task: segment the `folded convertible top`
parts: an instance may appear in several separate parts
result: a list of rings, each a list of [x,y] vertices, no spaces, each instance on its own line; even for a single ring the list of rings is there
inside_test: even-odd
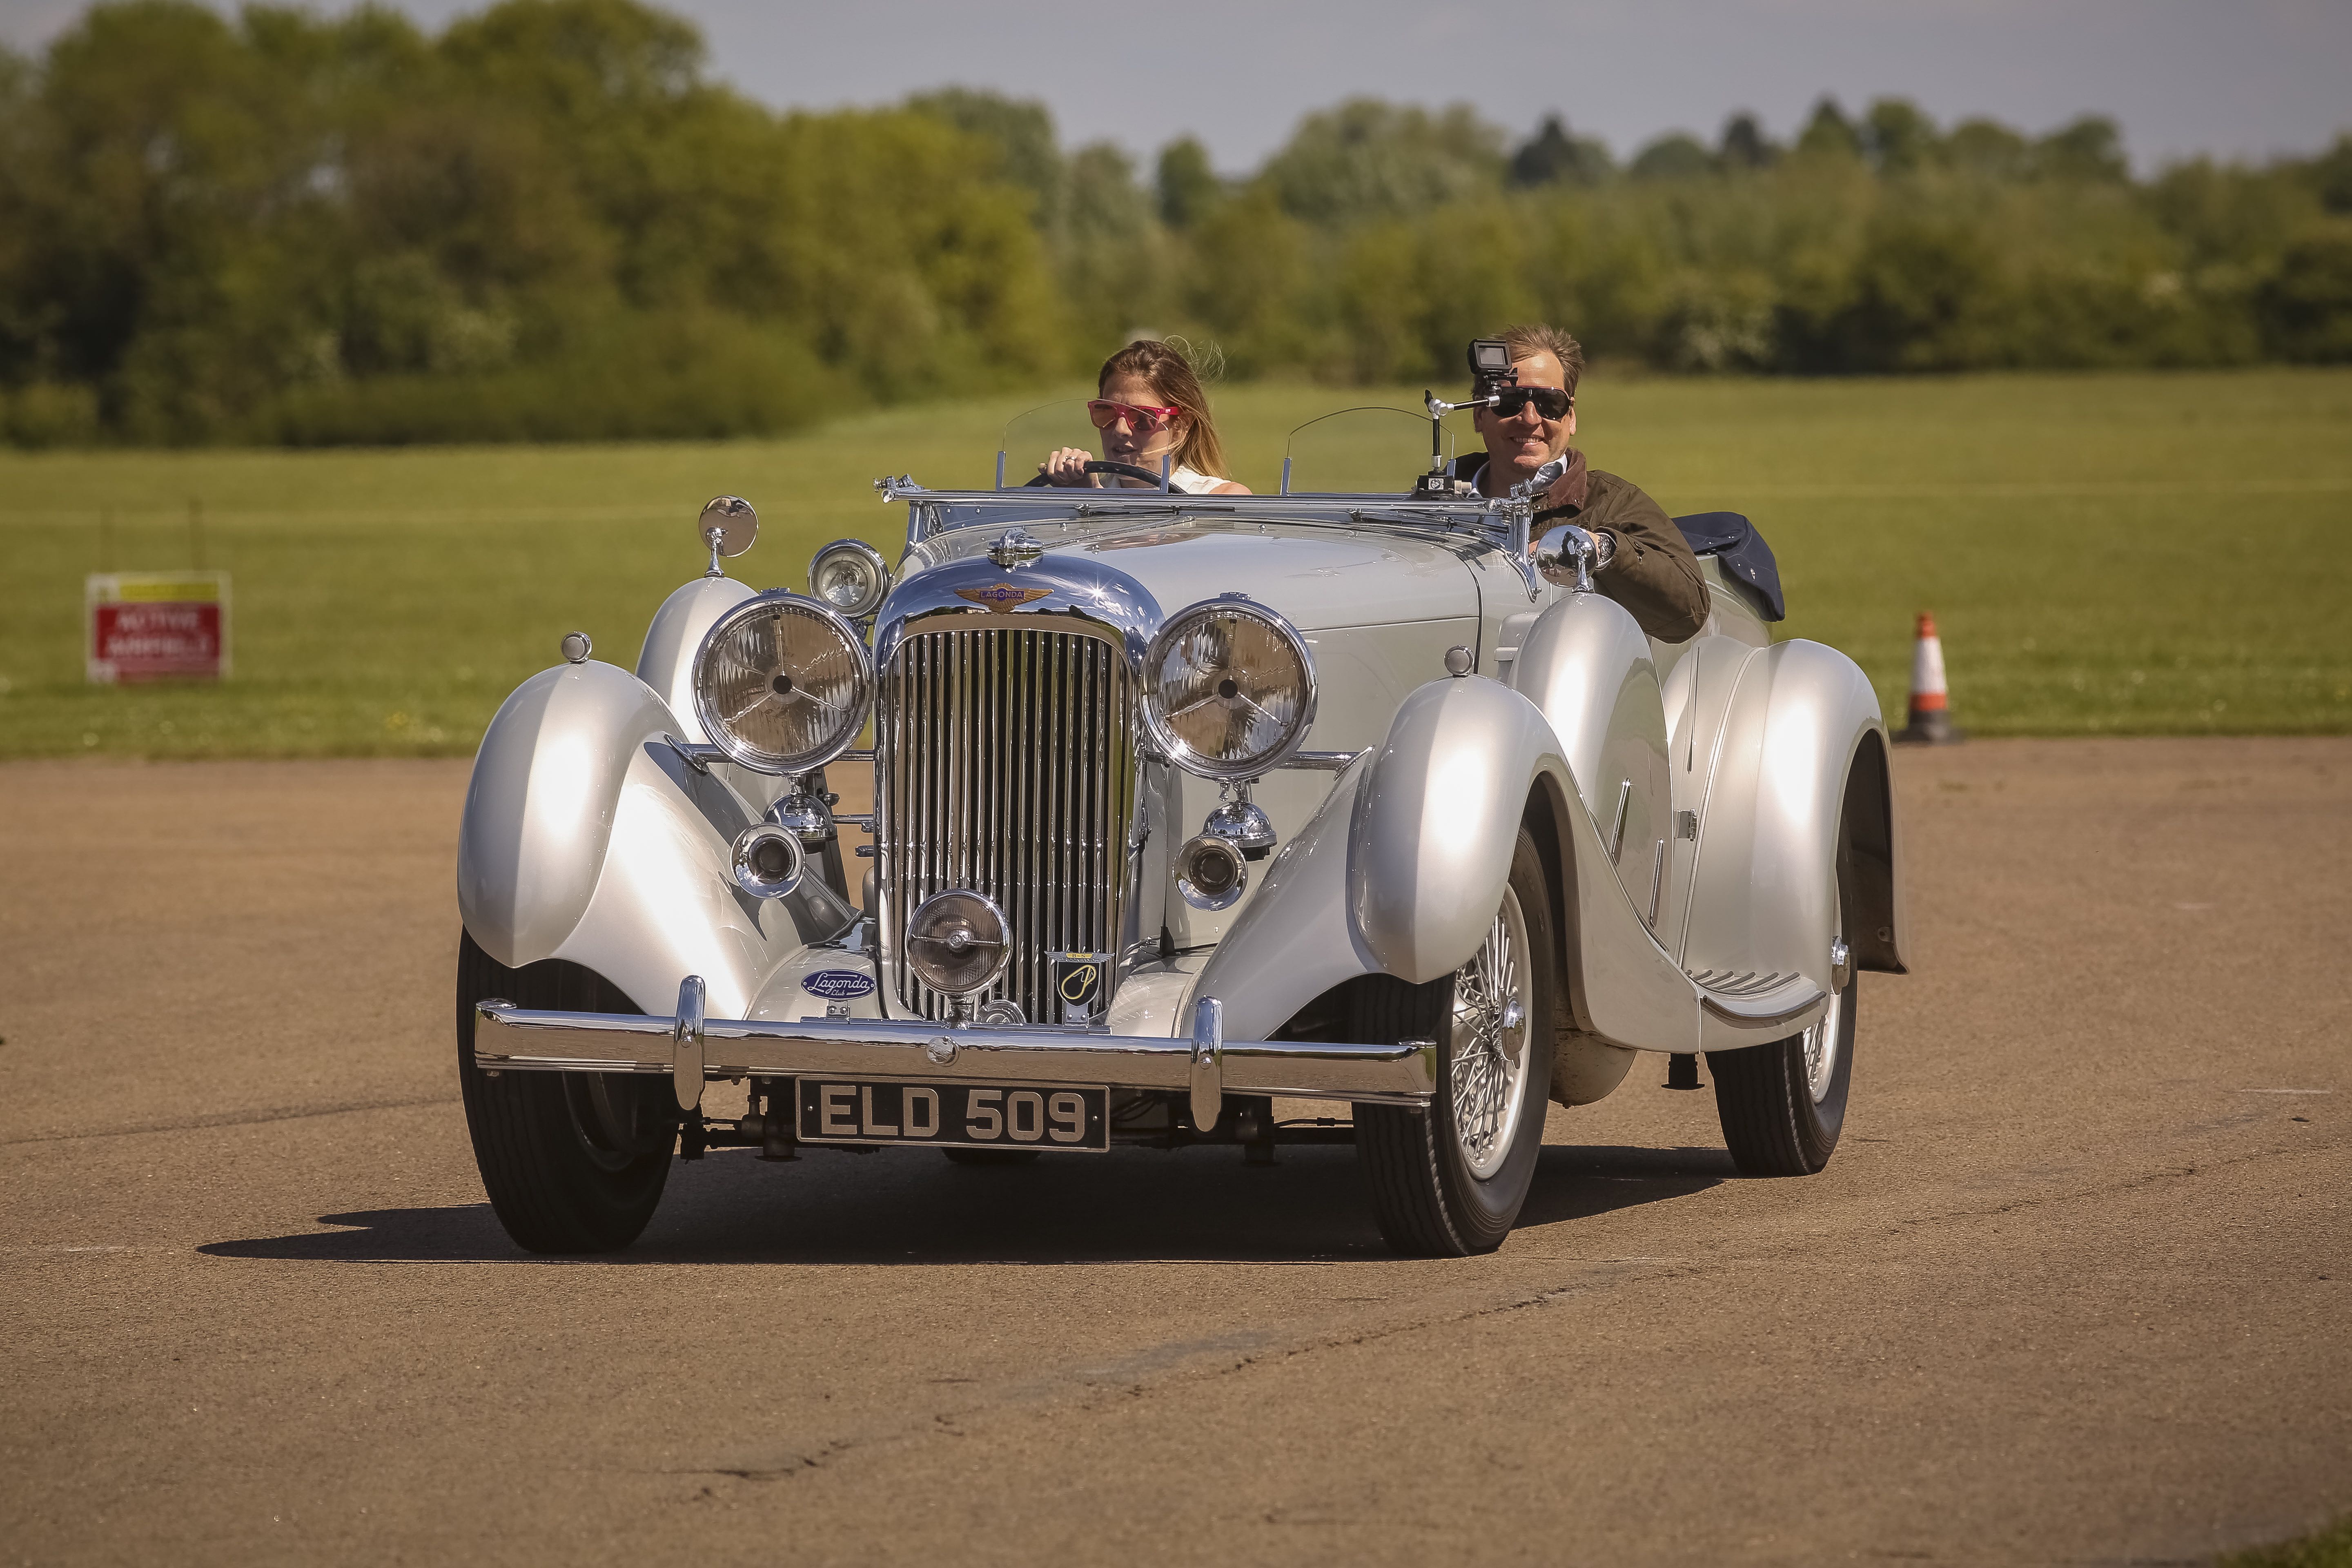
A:
[[[1778,621],[1785,618],[1785,603],[1775,558],[1769,545],[1744,515],[1720,510],[1673,519],[1695,553],[1716,553],[1727,574],[1755,589],[1762,601],[1759,606],[1768,620]]]

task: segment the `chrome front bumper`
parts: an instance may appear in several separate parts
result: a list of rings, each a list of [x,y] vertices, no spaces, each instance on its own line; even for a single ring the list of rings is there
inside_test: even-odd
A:
[[[669,1075],[680,1110],[694,1110],[709,1079],[819,1074],[917,1079],[971,1079],[992,1083],[1081,1084],[1189,1092],[1193,1124],[1204,1130],[1215,1125],[1223,1094],[1278,1095],[1421,1107],[1433,1100],[1437,1062],[1433,1039],[1370,1044],[1300,1041],[1226,1041],[1221,1003],[1211,997],[1196,1003],[1191,1038],[1122,1036],[1053,1027],[948,1027],[920,1020],[735,1020],[705,1018],[703,981],[689,975],[681,986],[677,1016],[589,1014],[526,1009],[495,999],[476,1005],[475,1061],[481,1069]]]

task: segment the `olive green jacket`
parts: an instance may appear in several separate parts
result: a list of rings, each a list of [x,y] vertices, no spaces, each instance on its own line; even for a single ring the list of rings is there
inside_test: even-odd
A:
[[[1595,574],[1595,588],[1627,609],[1647,635],[1663,642],[1682,642],[1698,634],[1710,612],[1709,597],[1695,552],[1664,510],[1633,483],[1606,471],[1589,469],[1582,452],[1570,448],[1571,468],[1548,491],[1533,519],[1535,534],[1565,521],[1613,537],[1614,557]],[[1485,465],[1486,453],[1475,453],[1456,460],[1454,473],[1468,479]]]

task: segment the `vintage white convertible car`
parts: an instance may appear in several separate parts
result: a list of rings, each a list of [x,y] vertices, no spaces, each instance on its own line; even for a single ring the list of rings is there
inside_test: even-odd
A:
[[[1858,971],[1903,972],[1902,868],[1880,707],[1860,668],[1827,646],[1769,638],[1780,592],[1769,551],[1737,516],[1683,520],[1706,567],[1714,614],[1691,641],[1657,644],[1592,584],[1592,541],[1572,525],[1531,539],[1531,494],[1489,500],[1433,479],[1408,493],[1200,497],[1148,489],[1010,489],[953,491],[877,481],[910,516],[898,567],[855,540],[816,552],[806,594],[755,590],[725,574],[756,529],[750,505],[722,497],[701,514],[710,568],[660,605],[632,670],[592,659],[581,636],[502,706],[478,750],[461,827],[457,1036],[466,1113],[489,1199],[517,1243],[547,1253],[624,1247],[649,1222],[673,1155],[744,1143],[778,1161],[812,1147],[933,1147],[967,1164],[1223,1142],[1266,1161],[1283,1142],[1352,1142],[1382,1235],[1401,1251],[1456,1256],[1497,1247],[1529,1192],[1549,1107],[1601,1100],[1651,1050],[1688,1087],[1705,1053],[1731,1154],[1751,1174],[1818,1171],[1840,1137],[1853,1058]],[[825,770],[873,768],[872,816],[840,816]],[[713,1080],[746,1086],[741,1115],[704,1109]],[[874,840],[843,856],[844,821]]]

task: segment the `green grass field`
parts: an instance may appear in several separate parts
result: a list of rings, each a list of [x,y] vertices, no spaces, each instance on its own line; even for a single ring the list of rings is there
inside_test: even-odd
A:
[[[2348,1517],[2309,1535],[2274,1545],[2223,1555],[2216,1568],[2352,1568],[2352,1517]]]
[[[587,629],[602,656],[627,665],[661,596],[700,569],[692,520],[709,495],[740,492],[759,505],[764,533],[736,571],[756,585],[800,585],[812,547],[853,533],[896,551],[905,514],[875,500],[871,478],[903,470],[931,485],[987,483],[1002,424],[1035,397],[860,416],[793,439],[706,445],[446,448],[352,452],[124,451],[0,457],[0,755],[467,753],[507,690],[554,658],[563,631]],[[1784,633],[1832,642],[1862,661],[1900,723],[1914,614],[1933,609],[1944,637],[1958,721],[1974,734],[2346,732],[2352,721],[2352,372],[2268,372],[1847,381],[1587,379],[1579,443],[1677,512],[1733,509],[1751,515],[1779,554],[1791,607]],[[192,565],[191,502],[201,505],[205,564],[233,573],[235,679],[224,684],[100,688],[82,681],[82,576],[89,572]],[[1291,426],[1349,403],[1417,402],[1418,388],[1382,396],[1262,384],[1224,390],[1218,402],[1239,479],[1270,491]]]

